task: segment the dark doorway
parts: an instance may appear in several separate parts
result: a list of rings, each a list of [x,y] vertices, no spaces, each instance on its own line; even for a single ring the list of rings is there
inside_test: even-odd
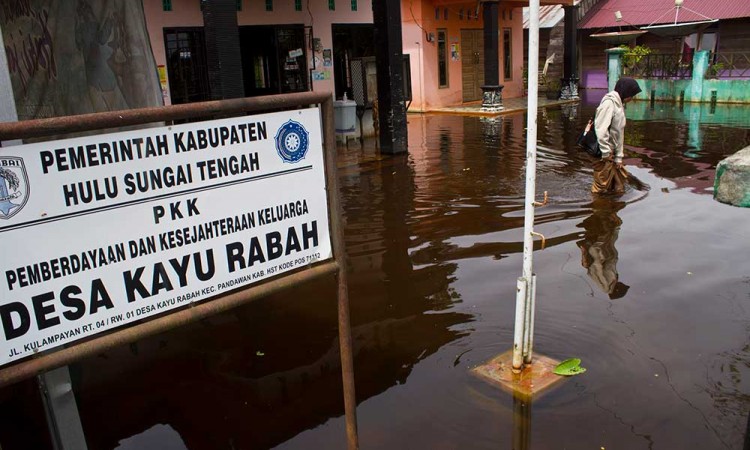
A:
[[[309,86],[305,47],[304,27],[300,25],[288,25],[284,26],[240,26],[240,47],[242,56],[243,74],[246,96],[254,96],[307,91]]]
[[[210,89],[208,78],[205,50],[204,32],[202,28],[165,28],[164,35],[170,94],[172,104],[180,104],[210,100]]]
[[[353,98],[352,87],[352,79],[350,71],[350,61],[354,58],[371,57],[375,57],[374,46],[374,26],[371,24],[332,24],[333,42],[333,66],[335,86],[335,94],[336,98],[341,98],[346,91],[348,98]]]

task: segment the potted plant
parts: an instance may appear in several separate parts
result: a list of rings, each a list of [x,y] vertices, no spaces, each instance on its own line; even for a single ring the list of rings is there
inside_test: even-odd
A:
[[[549,80],[546,84],[547,88],[546,89],[546,98],[548,99],[555,100],[559,99],[560,95],[561,88],[561,84],[559,80],[553,80]]]
[[[709,78],[714,79],[718,79],[720,74],[724,69],[724,64],[720,62],[713,64],[709,65],[706,76]]]

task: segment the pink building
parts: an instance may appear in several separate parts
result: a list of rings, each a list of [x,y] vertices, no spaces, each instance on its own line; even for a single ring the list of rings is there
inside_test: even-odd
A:
[[[351,98],[354,85],[359,82],[351,70],[351,61],[360,58],[375,58],[372,0],[330,0],[326,2],[305,0],[269,0],[259,1],[237,0],[237,14],[245,95],[250,96],[311,90],[334,92],[338,99],[345,93]],[[481,100],[484,81],[484,45],[482,7],[475,1],[429,0],[409,0],[401,3],[403,53],[408,56],[411,93],[410,111],[424,111]],[[210,86],[205,68],[204,23],[200,0],[145,0],[144,5],[153,52],[160,71],[166,104],[209,100]],[[500,1],[499,6],[499,73],[505,99],[524,96],[522,7],[529,3]]]

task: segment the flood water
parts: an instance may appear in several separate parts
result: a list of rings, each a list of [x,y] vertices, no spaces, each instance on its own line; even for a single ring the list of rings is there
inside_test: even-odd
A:
[[[445,115],[408,115],[409,155],[378,158],[370,143],[339,148],[341,193],[344,208],[360,446],[366,449],[741,449],[746,445],[750,403],[750,210],[721,204],[711,199],[715,167],[722,158],[750,144],[750,107],[693,108],[644,102],[629,106],[625,165],[643,184],[619,197],[592,198],[590,158],[574,147],[576,132],[595,109],[595,101],[580,105],[552,107],[539,112],[538,192],[548,191],[550,204],[536,211],[536,230],[546,237],[546,249],[534,252],[537,293],[534,352],[557,359],[580,358],[588,372],[568,379],[527,403],[474,377],[469,369],[512,347],[516,278],[521,276],[526,114],[505,115],[495,120]],[[346,441],[337,335],[335,283],[325,279],[129,346],[123,346],[71,366],[71,374],[89,449],[345,449]],[[4,450],[49,447],[49,443],[36,385],[29,381],[0,392],[0,444]]]

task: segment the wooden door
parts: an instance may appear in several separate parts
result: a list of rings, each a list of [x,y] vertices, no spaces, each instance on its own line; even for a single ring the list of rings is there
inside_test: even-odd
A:
[[[469,29],[467,30],[461,30],[461,46],[463,50],[462,65],[462,79],[463,101],[468,102],[482,99],[482,92],[481,87],[484,83],[484,57],[483,30],[479,29]]]

